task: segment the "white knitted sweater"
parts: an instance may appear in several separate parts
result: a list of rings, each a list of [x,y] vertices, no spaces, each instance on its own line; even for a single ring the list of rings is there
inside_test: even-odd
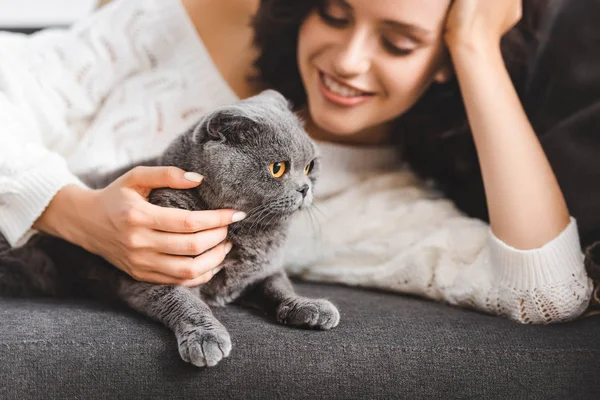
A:
[[[108,170],[161,152],[172,140],[212,107],[236,101],[237,97],[218,72],[178,0],[121,0],[113,3],[68,30],[44,31],[32,36],[0,33],[0,230],[14,247],[23,244],[34,232],[30,227],[58,190],[69,183],[81,184],[74,174],[94,169]],[[539,249],[522,251],[509,247],[495,237],[485,223],[465,217],[449,202],[417,181],[410,171],[398,164],[396,153],[387,148],[362,148],[320,143],[323,160],[322,176],[315,190],[316,210],[313,216],[299,214],[293,223],[285,260],[288,273],[308,279],[379,288],[422,296],[507,317],[525,323],[548,323],[573,319],[585,311],[593,285],[585,273],[575,220],[557,237]]]

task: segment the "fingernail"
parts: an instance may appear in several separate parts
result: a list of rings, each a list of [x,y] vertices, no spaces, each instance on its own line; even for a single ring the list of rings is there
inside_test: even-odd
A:
[[[184,172],[184,177],[186,180],[191,181],[197,183],[201,183],[204,178],[203,176],[197,173],[193,172],[186,172],[185,174]]]
[[[228,254],[231,250],[233,246],[234,245],[230,242],[228,242],[225,246],[225,254]]]
[[[215,275],[223,268],[221,267],[217,267],[212,270],[213,275]]]
[[[242,220],[246,218],[247,214],[243,212],[236,212],[232,217],[232,222],[237,222]]]

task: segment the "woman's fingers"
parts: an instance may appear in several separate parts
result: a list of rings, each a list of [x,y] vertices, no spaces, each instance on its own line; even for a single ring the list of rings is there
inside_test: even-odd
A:
[[[197,186],[202,182],[203,178],[200,174],[192,172],[187,172],[179,168],[171,166],[165,167],[145,167],[142,166],[134,168],[125,174],[119,179],[123,181],[126,186],[132,188],[145,197],[147,197],[152,189],[159,188],[164,188],[185,189]]]
[[[152,249],[159,253],[171,255],[194,256],[201,254],[214,247],[225,240],[227,236],[227,227],[220,227],[218,228],[210,229],[194,233],[172,233],[156,231],[152,231],[149,239]]]
[[[162,207],[149,204],[144,210],[151,218],[148,228],[165,232],[184,233],[191,233],[226,226],[234,222],[239,221],[246,217],[245,213],[230,209],[198,211],[191,211],[179,209]]]
[[[224,261],[226,254],[231,250],[231,244],[228,242],[223,242],[211,249],[195,257],[181,256],[177,256],[165,254],[157,254],[153,256],[146,257],[138,262],[136,270],[144,269],[137,275],[142,275],[148,272],[152,272],[171,277],[178,282],[182,282],[192,280],[197,280],[201,277],[219,266]],[[134,278],[144,280],[139,276],[134,276]]]
[[[190,287],[195,287],[206,283],[216,275],[221,269],[221,267],[215,267],[215,268],[208,272],[202,275],[197,278],[192,280],[184,281],[179,285],[183,286]]]

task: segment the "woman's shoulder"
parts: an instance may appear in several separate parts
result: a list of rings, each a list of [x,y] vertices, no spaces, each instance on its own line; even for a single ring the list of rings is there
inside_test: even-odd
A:
[[[218,16],[223,18],[232,19],[253,15],[256,11],[260,3],[260,0],[182,0],[183,5],[193,16],[200,17],[202,15]]]
[[[241,98],[249,97],[257,92],[247,78],[254,74],[253,63],[257,56],[257,52],[253,45],[253,31],[250,25],[251,19],[258,7],[259,0],[183,0],[183,4],[198,34],[216,67],[235,93]]]

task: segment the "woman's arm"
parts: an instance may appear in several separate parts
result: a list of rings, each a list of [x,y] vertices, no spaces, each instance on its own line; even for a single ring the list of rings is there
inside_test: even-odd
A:
[[[522,0],[508,0],[501,2],[491,2],[483,0],[457,0],[449,15],[446,38],[460,85],[481,167],[491,225],[488,246],[477,261],[459,274],[445,293],[446,300],[454,304],[470,306],[527,323],[546,323],[569,320],[579,316],[587,307],[593,285],[585,272],[576,220],[570,217],[565,200],[553,170],[524,110],[504,64],[500,50],[500,37],[521,18]]]
[[[504,64],[500,50],[500,37],[521,18],[521,0],[508,0],[500,2],[483,0],[457,0],[449,13],[446,38],[462,93],[480,162],[490,217],[491,228],[495,235],[508,245],[522,250],[539,248],[557,236],[569,223],[569,213],[563,196],[552,169],[524,111]]]
[[[205,282],[213,276],[230,246],[224,241],[235,210],[202,211],[198,212],[162,208],[147,203],[147,196],[152,188],[165,187],[188,189],[198,185],[202,178],[174,168],[135,169],[104,189],[96,191],[89,190],[70,171],[64,156],[79,144],[82,134],[100,110],[107,95],[113,93],[127,77],[166,65],[197,68],[202,62],[201,44],[179,0],[125,0],[114,2],[68,29],[42,31],[32,36],[0,34],[0,184],[0,231],[13,246],[23,244],[36,229],[61,237],[102,256],[135,278],[151,282],[196,285]],[[115,134],[107,130],[103,134]]]
[[[191,60],[197,53],[193,49],[200,45],[194,34],[193,28],[178,0],[131,0],[115,2],[76,23],[69,29],[46,29],[30,36],[0,32],[0,158],[0,229],[12,245],[20,244],[32,233],[31,226],[60,188],[73,183],[84,186],[68,169],[64,155],[77,145],[82,132],[99,111],[105,98],[129,76],[171,61],[172,57],[188,54]]]
[[[73,184],[82,188],[86,186],[73,174],[69,170],[65,159],[57,153],[45,148],[41,142],[43,135],[38,128],[29,112],[23,107],[17,107],[0,91],[0,150],[0,232],[12,246],[18,246],[24,244],[35,231],[31,229],[35,220],[40,216],[52,198],[62,187]]]

